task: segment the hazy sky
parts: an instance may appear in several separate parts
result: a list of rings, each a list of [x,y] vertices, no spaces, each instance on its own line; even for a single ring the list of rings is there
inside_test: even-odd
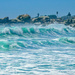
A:
[[[0,18],[2,18],[6,16],[9,16],[9,18],[16,18],[18,15],[23,14],[28,14],[32,16],[30,17],[33,17],[37,15],[37,13],[40,13],[40,15],[45,15],[56,14],[56,10],[57,11],[59,12],[59,16],[61,16],[65,15],[69,12],[71,12],[72,15],[75,15],[75,0],[0,0]]]

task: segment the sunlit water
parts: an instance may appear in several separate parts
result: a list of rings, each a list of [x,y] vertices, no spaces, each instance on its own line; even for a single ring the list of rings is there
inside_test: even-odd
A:
[[[1,24],[0,29],[0,75],[75,75],[75,29],[73,28],[67,27],[61,24],[53,24],[51,25],[46,26],[38,25],[40,26],[30,25],[21,25],[3,26]]]

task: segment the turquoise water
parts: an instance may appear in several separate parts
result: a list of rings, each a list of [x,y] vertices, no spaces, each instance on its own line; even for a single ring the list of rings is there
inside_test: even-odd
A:
[[[46,26],[38,25],[40,26],[30,25],[11,25],[4,26],[6,25],[0,26],[0,75],[75,75],[75,29],[70,27],[67,27],[62,24],[53,24]]]

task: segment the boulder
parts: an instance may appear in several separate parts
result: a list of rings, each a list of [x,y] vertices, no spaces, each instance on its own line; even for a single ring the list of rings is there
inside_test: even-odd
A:
[[[9,17],[5,17],[1,19],[0,18],[0,23],[8,23],[9,21]]]
[[[32,20],[33,23],[38,22],[45,23],[46,22],[50,22],[50,20],[49,16],[40,16],[42,17],[34,18]]]
[[[17,23],[18,22],[17,19],[10,19],[10,21],[8,22],[13,23]]]
[[[31,17],[27,14],[25,15],[19,15],[17,18],[17,19],[22,21],[23,22],[30,22],[31,21]]]
[[[22,23],[24,22],[18,19],[11,19],[10,18],[9,23]]]
[[[50,19],[57,19],[57,16],[55,15],[48,15]]]
[[[0,23],[3,23],[3,19],[0,19]]]
[[[43,19],[40,17],[36,18],[33,18],[32,21],[33,23],[38,22],[43,22]]]
[[[9,21],[9,17],[4,17],[3,20],[4,23],[8,23]]]
[[[50,17],[48,16],[42,16],[42,17],[45,23],[46,22],[50,22]]]

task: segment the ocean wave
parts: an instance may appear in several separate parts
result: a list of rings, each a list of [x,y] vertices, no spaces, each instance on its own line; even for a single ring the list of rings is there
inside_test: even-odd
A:
[[[25,27],[19,27],[21,28],[17,27],[12,27],[14,28],[10,27],[7,27],[1,30],[0,31],[0,38],[2,36],[13,35],[22,36],[29,35],[27,36],[31,35],[30,36],[32,35],[33,37],[34,34],[38,36],[44,35],[45,36],[52,36],[50,37],[54,36],[52,37],[56,36],[54,37],[58,36],[56,37],[63,36],[75,36],[74,31],[75,33],[75,30],[74,30],[70,28],[62,28],[61,30],[54,28],[49,28],[41,27],[43,28],[39,27],[41,28],[33,27],[29,27],[31,28]]]
[[[70,38],[64,37],[66,38],[60,38],[59,41],[63,43],[75,44],[75,38]]]
[[[66,37],[61,37],[63,38],[51,39],[53,40],[47,39],[41,39],[43,40],[39,39],[21,39],[13,40],[15,39],[7,40],[0,40],[0,48],[1,50],[5,50],[18,49],[26,48],[27,49],[37,49],[43,47],[53,47],[51,46],[56,47],[61,46],[61,47],[65,46],[63,47],[68,46],[72,45],[71,46],[73,45],[74,47],[75,43],[75,38],[71,37],[72,38]]]

